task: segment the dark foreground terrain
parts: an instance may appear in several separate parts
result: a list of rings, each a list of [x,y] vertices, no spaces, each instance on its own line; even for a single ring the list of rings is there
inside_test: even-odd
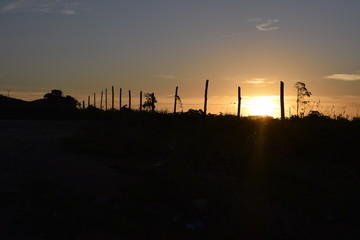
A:
[[[90,122],[78,121],[46,121],[2,120],[0,126],[0,239],[242,239],[360,239],[359,221],[360,211],[359,142],[360,122],[325,120],[287,120],[283,126],[277,119],[238,119],[231,117],[209,117],[205,123],[200,117],[182,116],[124,114],[110,119]]]

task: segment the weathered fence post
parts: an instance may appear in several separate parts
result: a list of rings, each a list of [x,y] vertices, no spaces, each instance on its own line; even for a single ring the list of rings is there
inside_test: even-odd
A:
[[[90,105],[90,96],[88,96],[88,108]]]
[[[241,89],[238,85],[238,106],[237,113],[237,117],[240,118],[240,114],[241,104]]]
[[[107,111],[107,88],[105,88],[105,111]]]
[[[206,116],[207,112],[207,100],[208,86],[209,80],[206,80],[205,92],[204,101],[204,116]]]
[[[140,91],[140,112],[142,112],[142,91]]]
[[[96,93],[94,93],[94,108],[96,108]]]
[[[152,109],[152,113],[154,113],[155,109],[155,97],[153,92],[151,95],[152,103],[152,107],[151,105]]]
[[[103,107],[103,91],[101,91],[101,95],[100,104],[100,108],[102,111]]]
[[[121,110],[122,104],[122,88],[120,88],[119,97],[119,110]]]
[[[175,94],[174,107],[174,114],[176,114],[177,101],[178,97],[178,86],[176,86]]]
[[[85,110],[85,101],[83,100],[82,102],[83,110]]]
[[[113,112],[114,108],[114,86],[112,86],[112,109],[111,109]]]
[[[129,109],[131,109],[131,90],[129,90]]]
[[[280,85],[280,97],[281,113],[281,120],[283,121],[285,119],[285,115],[284,100],[284,84],[281,80]]]

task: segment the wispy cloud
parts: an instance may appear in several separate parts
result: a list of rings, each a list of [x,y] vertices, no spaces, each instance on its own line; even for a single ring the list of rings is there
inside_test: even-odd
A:
[[[360,81],[360,74],[333,74],[325,77],[328,79],[332,79],[346,81]]]
[[[256,25],[256,27],[257,29],[263,31],[271,31],[280,29],[281,28],[277,26],[273,26],[275,22],[276,23],[280,21],[276,19],[270,19],[265,22],[266,23],[262,23],[258,25]]]
[[[260,23],[256,25],[256,28],[261,31],[271,31],[280,29],[280,27],[278,26],[273,26],[280,21],[277,19],[271,19],[265,20],[261,18],[252,18],[247,20],[249,21],[247,22],[253,22]]]
[[[76,1],[68,0],[15,0],[11,2],[0,8],[0,12],[29,12],[52,13],[59,13],[67,15],[74,15],[90,10],[84,4]]]
[[[280,27],[278,26],[273,26],[280,21],[277,19],[273,19],[265,20],[261,18],[251,18],[246,21],[253,23],[256,23],[257,25],[254,24],[257,30],[240,32],[235,32],[224,35],[220,38],[225,38],[223,39],[237,37],[245,35],[253,32],[260,31],[272,31],[280,29]]]
[[[273,25],[280,21],[276,19],[263,20],[265,19],[259,18],[250,18],[252,19],[248,19],[247,22],[258,23],[255,26],[257,30],[252,31],[236,32],[230,33],[222,36],[223,39],[231,38],[236,37],[242,36],[253,32],[259,31],[271,31],[280,29],[280,27],[279,26],[275,26]]]
[[[271,84],[275,81],[264,78],[255,78],[253,79],[249,79],[244,82],[244,83],[251,84]]]

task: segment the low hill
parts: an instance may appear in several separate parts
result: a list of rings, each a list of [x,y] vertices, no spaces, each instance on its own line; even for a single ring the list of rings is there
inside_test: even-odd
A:
[[[4,106],[9,105],[9,106],[22,105],[28,104],[29,102],[19,99],[9,97],[2,95],[0,95],[0,106]]]
[[[0,96],[0,118],[7,119],[11,118],[30,119],[58,119],[67,118],[74,115],[77,111],[78,101],[74,98],[70,96],[64,96],[61,90],[52,90],[51,92],[44,95],[44,98],[31,101],[26,101],[1,95]]]

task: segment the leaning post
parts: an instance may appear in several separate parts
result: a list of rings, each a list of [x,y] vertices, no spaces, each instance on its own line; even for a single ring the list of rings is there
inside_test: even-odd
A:
[[[209,80],[206,80],[205,92],[204,101],[204,116],[206,116],[207,112],[207,101],[208,87]]]
[[[174,114],[176,114],[177,101],[178,97],[178,86],[176,86],[175,94],[174,107]]]

